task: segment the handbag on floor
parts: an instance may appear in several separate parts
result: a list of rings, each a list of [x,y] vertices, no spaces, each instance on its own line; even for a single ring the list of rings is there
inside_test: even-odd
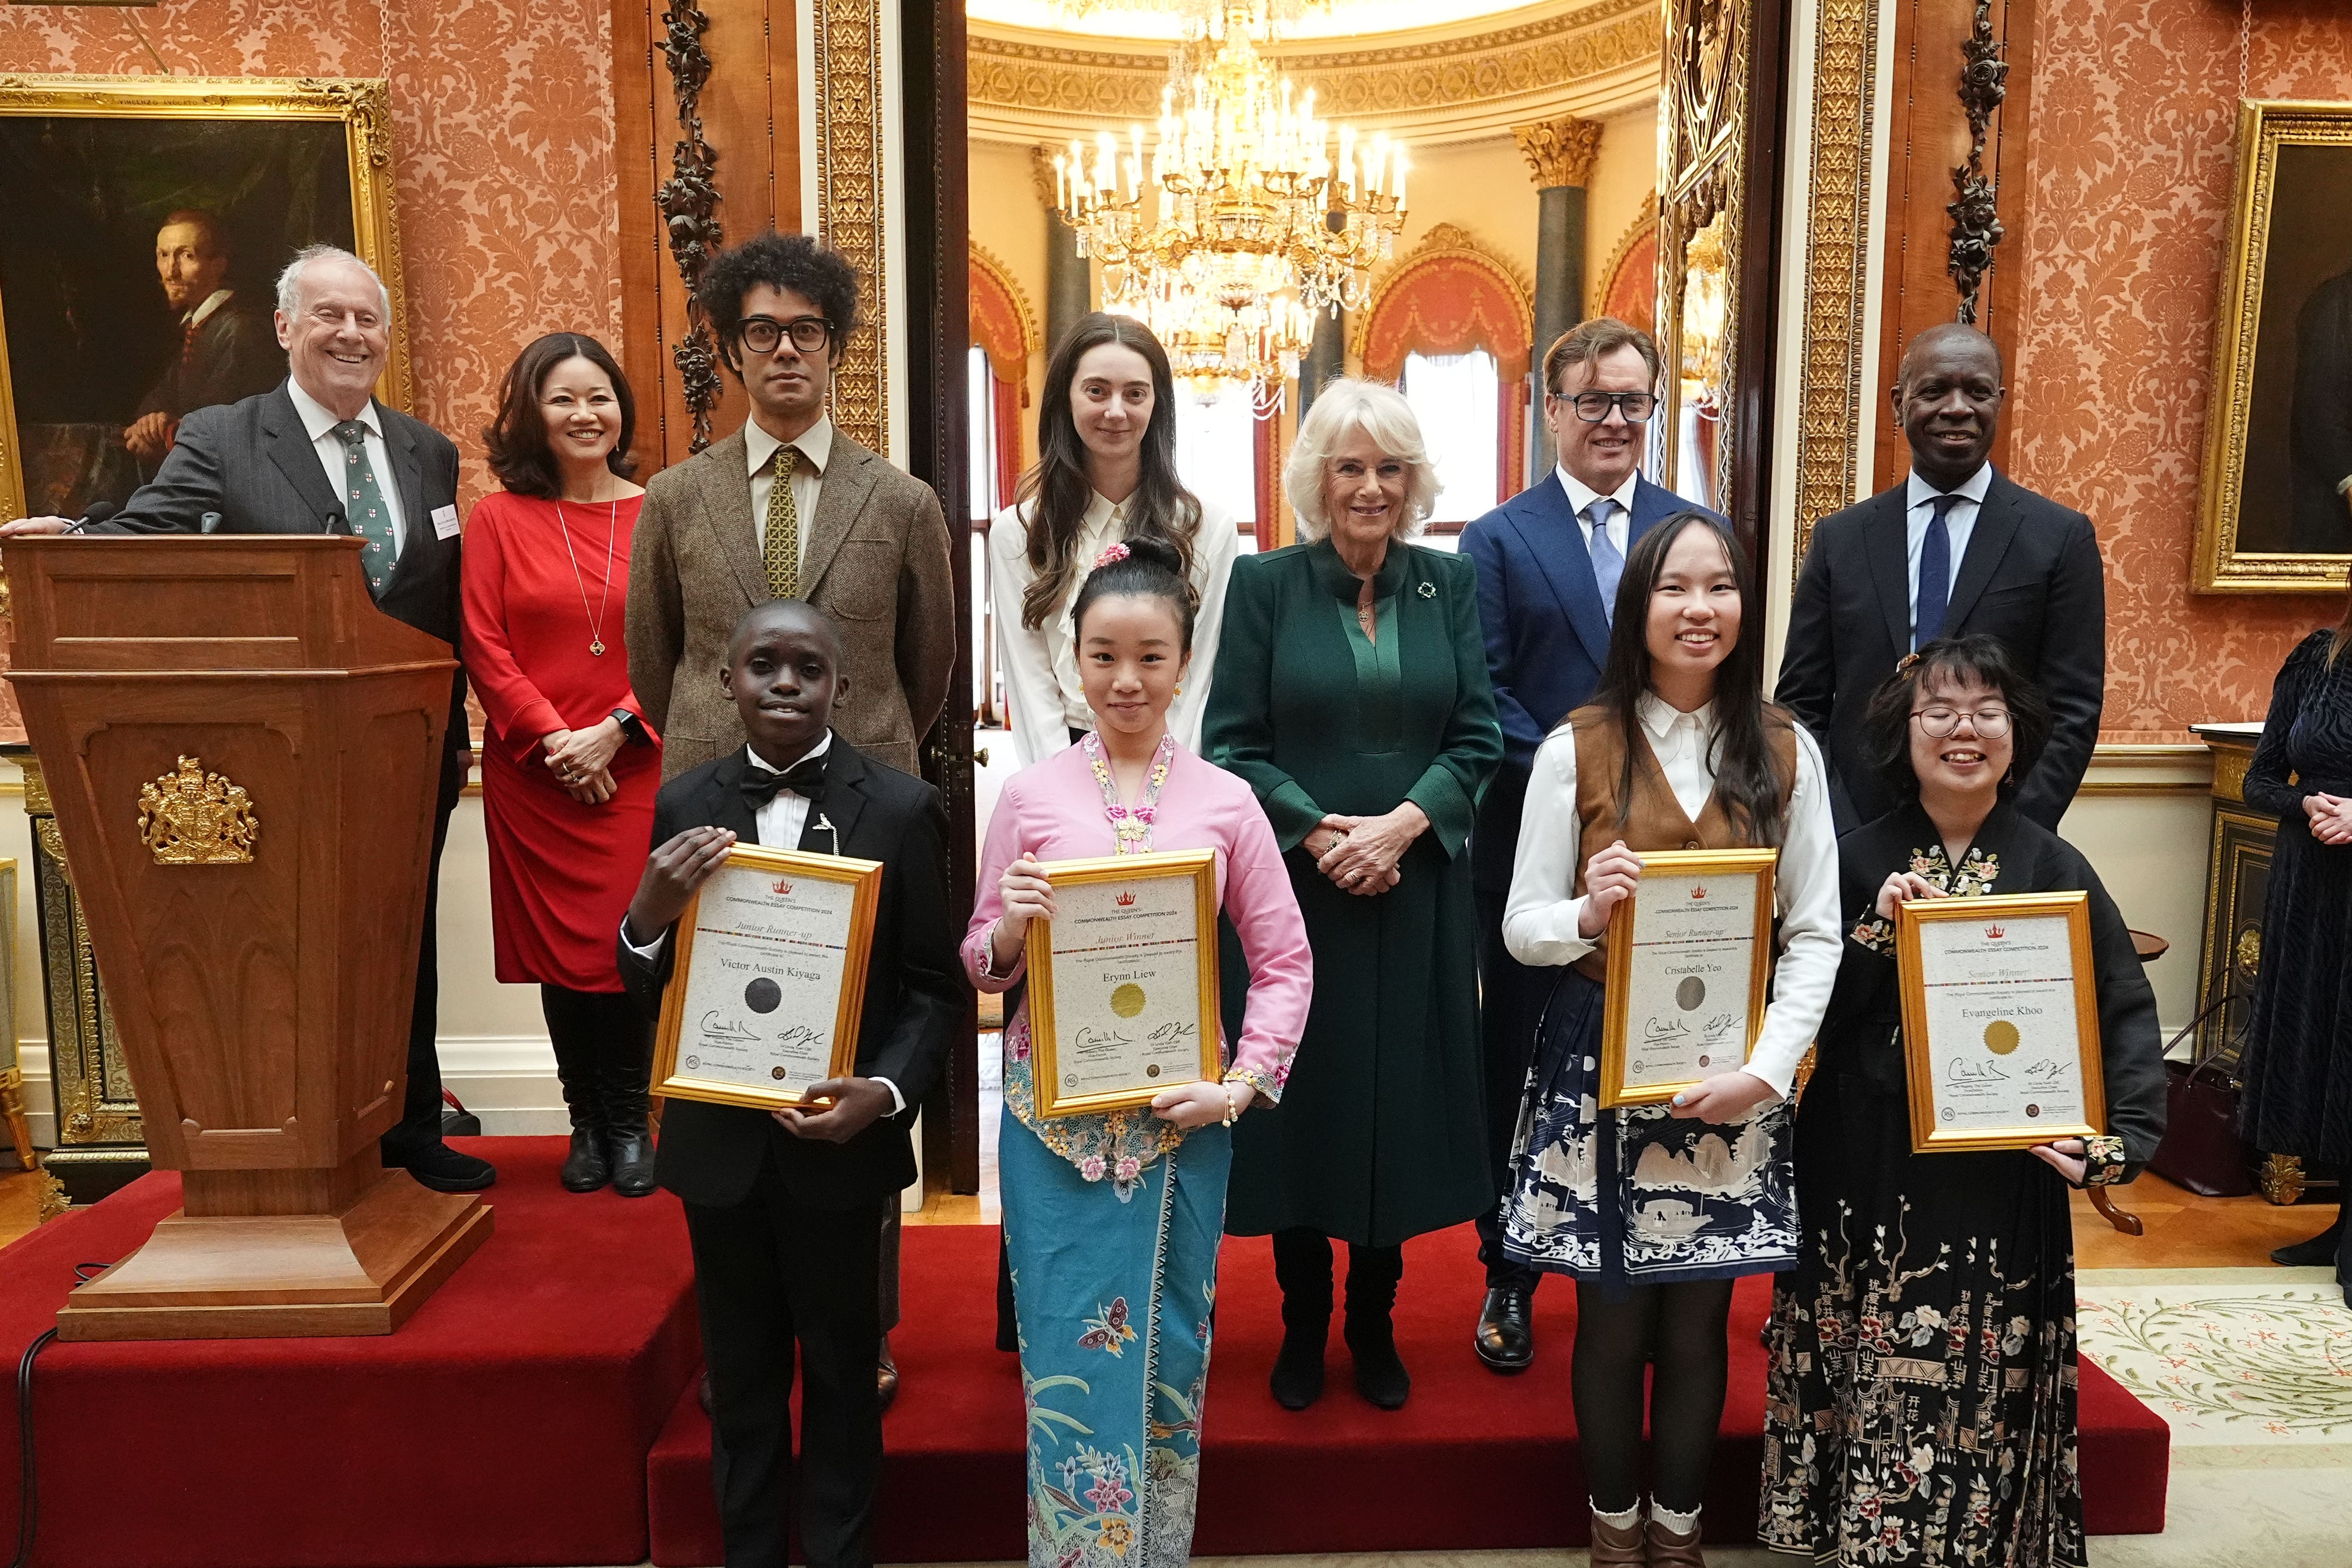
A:
[[[2186,1063],[2166,1057],[2168,1116],[2166,1133],[2147,1168],[2201,1197],[2236,1197],[2252,1193],[2253,1155],[2238,1132],[2239,1090],[2234,1072],[2241,1053],[2234,1039],[2201,1060]],[[2197,1030],[2209,1016],[2242,998],[2224,994],[2174,1037],[2173,1046]]]

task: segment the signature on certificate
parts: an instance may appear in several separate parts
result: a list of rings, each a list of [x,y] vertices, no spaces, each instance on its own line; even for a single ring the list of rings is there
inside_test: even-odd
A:
[[[788,1049],[808,1046],[817,1046],[826,1043],[829,1031],[805,1024],[793,1024],[780,1030],[775,1037],[777,1044]]]
[[[1156,1045],[1173,1045],[1196,1039],[1198,1032],[1197,1026],[1192,1022],[1171,1019],[1157,1025],[1149,1035],[1150,1041]]]
[[[709,1009],[703,1015],[699,1026],[705,1039],[748,1043],[756,1038],[756,1033],[749,1025],[736,1019],[723,1018],[716,1009]]]

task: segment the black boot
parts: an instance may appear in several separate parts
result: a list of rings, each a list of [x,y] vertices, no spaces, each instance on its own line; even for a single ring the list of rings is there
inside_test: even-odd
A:
[[[649,1085],[651,1037],[649,1027],[633,1027],[618,1030],[608,1040],[604,1097],[614,1192],[625,1197],[643,1197],[656,1191],[654,1145],[649,1133],[650,1100]]]
[[[2315,1267],[2333,1265],[2336,1262],[2344,1231],[2343,1213],[2339,1208],[2337,1218],[2326,1229],[2309,1239],[2273,1249],[2270,1256],[2275,1264],[2287,1267]]]
[[[1283,1293],[1284,1339],[1270,1377],[1270,1389],[1280,1405],[1290,1410],[1305,1410],[1318,1399],[1324,1388],[1324,1357],[1333,1302],[1331,1247],[1328,1237],[1309,1228],[1278,1230],[1273,1238],[1276,1278]]]
[[[557,1070],[571,1124],[570,1148],[560,1172],[560,1182],[568,1192],[585,1193],[601,1189],[612,1179],[605,1145],[605,1122],[599,1052],[593,1036],[583,1032],[578,995],[552,986],[542,986],[542,1002],[556,1058]]]
[[[1361,1396],[1381,1409],[1395,1410],[1406,1404],[1412,1379],[1395,1348],[1391,1313],[1402,1270],[1402,1247],[1376,1248],[1350,1245],[1344,1336],[1355,1363],[1355,1382]]]

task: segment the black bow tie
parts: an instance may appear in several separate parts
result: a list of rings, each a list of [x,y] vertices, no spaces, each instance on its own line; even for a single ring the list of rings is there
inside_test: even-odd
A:
[[[825,754],[806,757],[782,772],[762,771],[748,767],[740,787],[744,797],[754,811],[770,803],[780,790],[788,789],[814,801],[822,794],[825,771]]]

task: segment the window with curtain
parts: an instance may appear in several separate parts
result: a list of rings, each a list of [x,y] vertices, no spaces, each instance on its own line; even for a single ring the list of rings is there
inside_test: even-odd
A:
[[[1239,529],[1254,529],[1257,519],[1255,465],[1256,423],[1252,410],[1249,388],[1232,387],[1207,403],[1181,390],[1177,394],[1177,466],[1183,484],[1204,502],[1223,509]]]
[[[1401,389],[1415,414],[1442,485],[1432,523],[1433,536],[1443,527],[1450,534],[1496,506],[1505,435],[1500,418],[1500,389],[1496,358],[1482,349],[1454,355],[1406,354]]]

